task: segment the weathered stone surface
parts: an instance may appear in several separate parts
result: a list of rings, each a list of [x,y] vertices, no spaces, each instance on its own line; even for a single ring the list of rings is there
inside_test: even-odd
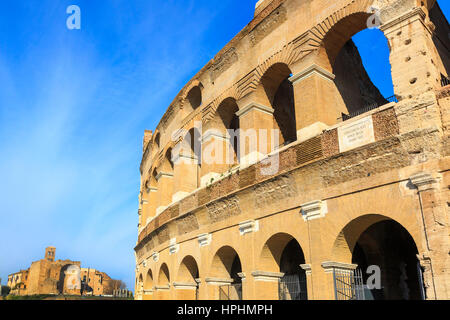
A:
[[[239,198],[235,196],[232,196],[224,199],[219,200],[207,205],[208,212],[211,223],[215,223],[226,219],[232,216],[241,215],[241,209],[239,203]]]
[[[255,208],[261,208],[283,200],[289,198],[297,196],[297,189],[295,181],[291,174],[286,174],[272,179],[268,181],[262,183],[258,185],[253,188],[255,196]]]

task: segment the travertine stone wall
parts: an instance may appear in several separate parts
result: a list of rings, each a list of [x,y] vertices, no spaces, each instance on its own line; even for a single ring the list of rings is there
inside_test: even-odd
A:
[[[450,299],[449,222],[449,88],[441,86],[441,75],[448,76],[447,40],[439,40],[449,27],[435,1],[401,0],[314,0],[265,0],[258,2],[254,19],[191,80],[173,101],[155,131],[145,133],[142,164],[138,238],[136,246],[136,298],[142,299],[219,299],[219,287],[233,282],[242,282],[243,299],[278,299],[278,283],[283,275],[280,257],[291,241],[296,240],[304,256],[302,267],[306,273],[308,299],[334,299],[333,270],[352,270],[357,241],[369,243],[366,231],[386,221],[396,223],[409,237],[417,255],[411,258],[422,266],[425,299]],[[396,102],[387,102],[367,76],[355,47],[349,40],[354,34],[365,29],[375,16],[389,44],[391,69]],[[204,164],[202,158],[212,143],[227,143],[226,131],[237,116],[240,130],[240,154],[231,165]],[[244,138],[244,129],[281,129],[286,136],[251,150]],[[200,134],[202,157],[190,150],[179,152],[182,138],[195,128]],[[172,159],[183,157],[202,161],[167,167],[167,153],[174,150]],[[267,163],[277,163],[278,170],[267,172]],[[371,232],[379,239],[385,228]],[[383,282],[394,277],[383,271]],[[347,119],[353,111],[361,111],[360,115]],[[377,108],[362,108],[373,101]],[[209,129],[217,129],[218,133],[207,135]],[[186,277],[186,269],[196,277]],[[235,262],[239,256],[240,268]],[[238,267],[239,273],[230,272]]]

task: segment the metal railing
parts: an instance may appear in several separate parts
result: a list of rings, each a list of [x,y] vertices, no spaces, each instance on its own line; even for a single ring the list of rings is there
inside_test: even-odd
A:
[[[279,282],[279,300],[306,300],[308,299],[307,295],[306,276],[305,274],[296,274],[292,275],[286,275],[281,278]]]
[[[349,270],[338,270],[334,269],[333,274],[334,285],[335,293],[335,300],[366,300],[365,295],[364,281],[363,278],[362,271],[358,269],[353,271]]]
[[[345,121],[358,116],[365,113],[378,108],[382,105],[378,104],[380,103],[374,102],[359,109],[347,115],[347,114],[342,113],[342,120]],[[398,103],[398,99],[396,95],[395,95],[388,97],[384,99],[390,103],[395,102],[393,103]]]
[[[441,79],[441,86],[444,87],[448,85],[450,85],[450,77],[448,77],[442,76]]]
[[[242,300],[242,284],[230,284],[232,285],[228,285],[220,286],[219,289],[219,300]]]

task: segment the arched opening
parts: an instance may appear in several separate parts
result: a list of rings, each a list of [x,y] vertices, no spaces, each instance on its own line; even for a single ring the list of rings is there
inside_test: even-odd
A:
[[[352,284],[358,286],[357,281],[361,281],[359,288],[346,288],[353,292],[361,292],[357,299],[376,300],[420,300],[424,298],[422,271],[417,256],[418,250],[414,240],[408,231],[399,223],[386,217],[378,215],[365,215],[354,220],[345,227],[336,240],[333,252],[336,261],[357,265],[357,271],[354,276],[360,275],[358,280]]]
[[[392,220],[388,220],[374,224],[362,233],[357,242],[354,248],[352,256],[352,263],[356,264],[360,267],[362,271],[366,271],[368,267],[374,265],[380,267],[381,273],[381,288],[378,289],[366,290],[368,294],[368,299],[382,300],[421,300],[423,292],[422,278],[419,262],[417,258],[418,250],[410,234],[398,223]],[[370,276],[366,272],[362,272],[365,284]]]
[[[201,134],[197,128],[191,128],[185,138],[183,143],[188,144],[187,148],[193,161],[190,161],[190,166],[188,175],[186,178],[190,179],[194,182],[193,184],[197,189],[200,185],[201,163],[202,157]]]
[[[223,134],[227,134],[229,140],[228,142],[231,147],[230,149],[233,153],[233,164],[237,164],[239,160],[239,155],[240,151],[239,146],[239,136],[238,132],[239,128],[239,118],[236,114],[239,110],[238,106],[235,99],[231,98],[227,98],[220,104],[217,110],[217,116],[219,120],[217,124],[217,129],[219,129]],[[231,161],[231,155],[230,158]]]
[[[263,248],[261,256],[261,267],[264,271],[275,272],[279,272],[283,274],[280,280],[278,290],[279,292],[279,300],[307,300],[307,288],[306,271],[300,266],[305,265],[305,257],[302,249],[297,240],[290,235],[285,233],[280,233],[271,237],[266,243]]]
[[[160,136],[161,136],[159,132],[158,132],[155,137],[155,143],[156,149],[154,150],[159,151],[160,145]]]
[[[151,270],[149,269],[147,273],[144,285],[144,290],[149,291],[153,290],[154,283],[153,280],[153,274]]]
[[[202,103],[202,94],[200,86],[196,86],[191,89],[186,97],[186,99],[188,106],[188,113],[189,113],[197,109]]]
[[[166,172],[173,172],[174,166],[174,164],[172,158],[172,148],[169,148],[166,153],[165,156],[164,160],[163,169]]]
[[[137,281],[136,292],[137,290],[137,295],[141,297],[139,298],[142,299],[143,290],[144,288],[144,283],[143,276],[144,275],[140,274]]]
[[[178,274],[178,276],[177,280],[181,282],[187,283],[196,284],[196,279],[200,278],[199,277],[199,271],[197,263],[195,259],[191,256],[186,256],[182,261]]]
[[[341,110],[347,110],[341,114],[343,121],[391,102],[396,102],[391,72],[389,42],[380,29],[368,29],[368,22],[371,14],[365,13],[355,13],[339,21],[329,32],[323,41],[323,47],[326,58],[322,60],[324,66],[328,65],[335,76],[334,82],[338,91],[337,103],[342,105]]]
[[[429,12],[429,17],[435,28],[432,39],[436,49],[437,53],[436,65],[441,74],[441,85],[445,86],[450,84],[450,39],[448,35],[450,34],[450,26],[447,19],[437,1],[436,1],[433,6]]]
[[[261,80],[262,88],[264,92],[259,92],[259,94],[264,96],[261,101],[265,101],[274,111],[274,123],[273,128],[280,130],[278,146],[286,145],[297,140],[297,135],[294,92],[293,84],[288,80],[293,74],[287,65],[283,63],[276,63],[267,70]]]
[[[170,284],[170,276],[168,267],[166,263],[165,263],[161,265],[161,266],[158,279],[158,286],[162,287],[166,287],[168,288]]]
[[[230,284],[224,285],[219,287],[219,300],[242,300],[242,277],[241,279],[242,268],[241,261],[236,251],[231,246],[225,246],[218,250],[213,259],[211,271],[213,276],[221,279]]]

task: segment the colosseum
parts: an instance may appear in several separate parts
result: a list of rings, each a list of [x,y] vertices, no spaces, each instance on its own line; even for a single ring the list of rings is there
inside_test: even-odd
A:
[[[295,300],[450,299],[449,221],[450,193],[450,80],[450,27],[436,0],[261,0],[256,3],[254,19],[186,84],[168,108],[156,129],[144,133],[141,175],[138,238],[136,246],[136,298],[143,300]],[[369,78],[351,37],[373,25],[386,36],[395,96],[384,97]]]

